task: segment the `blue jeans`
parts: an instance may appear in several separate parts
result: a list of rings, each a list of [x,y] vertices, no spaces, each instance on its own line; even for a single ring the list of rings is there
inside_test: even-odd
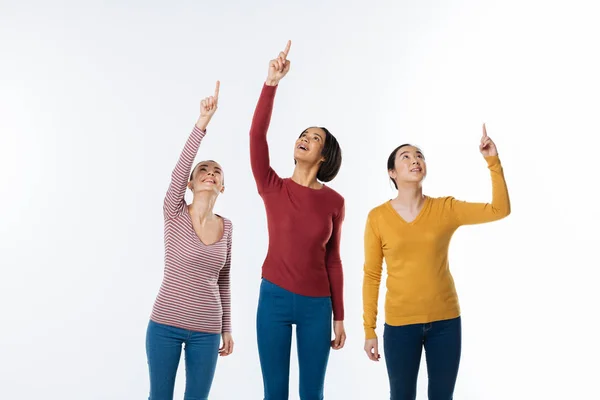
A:
[[[157,323],[151,320],[148,325],[146,339],[146,349],[148,361],[150,378],[150,393],[149,400],[172,400],[173,398],[176,374],[180,359],[182,344],[185,344],[186,386],[184,400],[207,400],[216,367],[220,338],[220,334],[207,333],[191,331]]]
[[[428,377],[428,400],[452,400],[459,367],[461,351],[461,317],[456,318],[424,324],[414,324],[402,326],[390,326],[385,323],[384,332],[384,351],[390,386],[391,400],[414,400],[416,396],[417,379],[423,346],[425,348]]]
[[[295,294],[263,279],[261,284],[257,316],[257,340],[263,380],[265,400],[287,400],[289,393],[289,377],[292,334],[292,325],[296,324],[296,338],[300,377],[299,388],[301,400],[323,400],[324,382],[331,344],[332,318],[332,305],[330,297],[311,297]]]

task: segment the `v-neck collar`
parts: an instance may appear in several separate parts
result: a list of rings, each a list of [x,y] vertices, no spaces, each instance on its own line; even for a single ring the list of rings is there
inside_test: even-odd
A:
[[[426,208],[429,204],[430,200],[429,196],[424,195],[424,201],[422,206],[419,212],[415,218],[415,219],[410,222],[407,221],[396,211],[391,203],[392,200],[387,200],[386,205],[388,208],[398,219],[400,221],[404,224],[409,225],[413,225],[417,223],[421,218],[424,213]]]
[[[216,245],[222,241],[225,237],[226,226],[225,225],[225,219],[220,215],[215,213],[216,216],[221,219],[223,230],[221,237],[216,241],[212,243],[208,244],[204,243],[200,238],[194,229],[191,216],[189,212],[189,207],[186,205],[184,212],[187,216],[187,218],[189,222],[189,226],[193,234],[201,245],[205,247],[210,247]]]

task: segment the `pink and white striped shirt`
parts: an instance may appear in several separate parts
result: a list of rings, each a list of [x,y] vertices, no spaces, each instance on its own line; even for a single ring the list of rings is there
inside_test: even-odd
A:
[[[194,229],[184,197],[192,165],[205,132],[195,126],[172,173],[172,179],[164,200],[164,216],[165,264],[164,277],[150,317],[155,322],[190,330],[211,333],[231,332],[231,309],[230,276],[232,237],[232,222],[222,216],[224,226],[222,238],[214,244],[206,245],[200,240]]]

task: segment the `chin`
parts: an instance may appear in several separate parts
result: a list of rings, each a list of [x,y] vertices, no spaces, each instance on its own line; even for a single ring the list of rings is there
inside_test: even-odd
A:
[[[204,186],[200,188],[196,191],[201,192],[214,192],[218,193],[220,192],[220,188],[219,187],[215,185],[206,186],[202,185]]]
[[[409,183],[418,183],[422,182],[425,178],[424,174],[420,176],[412,176],[402,181]]]
[[[309,154],[307,154],[301,150],[299,150],[294,152],[294,159],[299,162],[300,161],[305,162],[310,161],[308,155]]]

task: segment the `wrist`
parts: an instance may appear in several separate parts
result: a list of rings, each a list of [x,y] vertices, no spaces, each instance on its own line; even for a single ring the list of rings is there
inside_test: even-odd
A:
[[[210,118],[200,116],[195,124],[197,128],[203,131],[206,130],[208,124],[210,120]]]
[[[266,85],[269,86],[277,86],[279,81],[275,79],[273,79],[267,78],[265,82]]]

